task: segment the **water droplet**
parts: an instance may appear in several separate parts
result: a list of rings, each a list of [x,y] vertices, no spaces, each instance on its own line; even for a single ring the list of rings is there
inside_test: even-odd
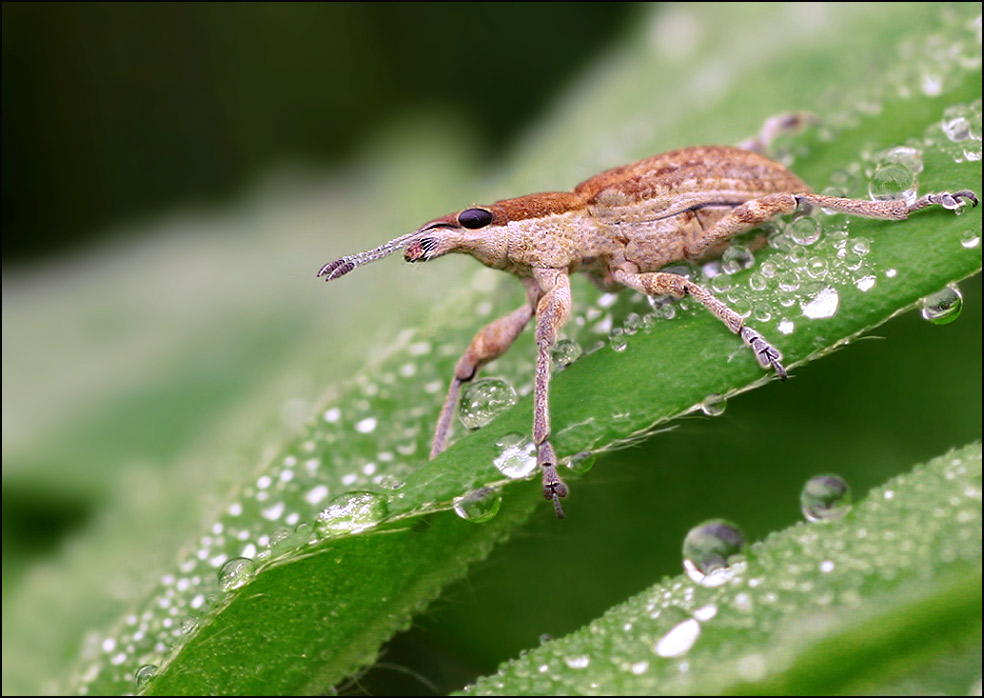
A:
[[[507,434],[496,440],[496,446],[501,449],[500,454],[494,459],[493,463],[497,469],[510,479],[523,479],[531,475],[537,467],[534,444],[523,436],[519,434]]]
[[[724,413],[727,405],[727,400],[719,394],[714,393],[707,396],[701,404],[701,411],[707,416],[714,417],[719,416]]]
[[[315,528],[320,536],[327,537],[358,533],[375,527],[384,520],[388,512],[387,499],[378,493],[366,491],[352,491],[336,497],[316,518]]]
[[[700,625],[698,621],[692,618],[678,624],[673,628],[655,644],[654,650],[657,655],[668,658],[681,656],[687,653],[696,641],[700,633]]]
[[[570,339],[562,339],[557,342],[552,351],[552,359],[556,369],[562,369],[577,361],[584,353],[583,349],[579,343]]]
[[[622,328],[613,328],[609,334],[609,342],[612,349],[617,352],[623,351],[627,346],[627,340],[625,334],[625,330]]]
[[[981,237],[978,231],[967,231],[961,238],[961,245],[966,249],[973,249],[979,246],[981,241]]]
[[[459,404],[458,412],[460,420],[470,429],[478,429],[490,423],[493,419],[506,410],[516,404],[517,398],[515,390],[507,383],[501,379],[490,378],[478,380],[472,383],[463,391]]]
[[[246,558],[234,558],[224,563],[218,572],[219,586],[222,591],[227,592],[240,588],[253,579],[256,571],[254,562]]]
[[[735,523],[722,519],[713,519],[704,522],[690,530],[685,538],[683,546],[684,567],[689,577],[694,581],[704,586],[719,586],[732,577],[743,568],[746,539],[744,533]]]
[[[196,630],[199,624],[198,618],[194,616],[188,615],[183,618],[180,625],[180,634],[189,634]]]
[[[566,467],[573,472],[580,473],[584,473],[588,471],[593,467],[595,460],[595,454],[590,451],[583,451],[570,458]]]
[[[874,201],[904,200],[910,203],[915,201],[917,184],[915,174],[910,170],[900,163],[889,162],[878,165],[869,182],[868,190],[870,198]]]
[[[921,302],[921,317],[936,325],[946,325],[957,319],[962,311],[962,295],[956,285],[949,285],[940,291],[923,298]]]
[[[811,245],[815,243],[820,239],[822,228],[820,221],[812,217],[807,216],[799,218],[791,223],[788,229],[788,233],[795,242],[801,245]]]
[[[483,523],[495,517],[499,510],[502,499],[501,491],[496,488],[485,487],[455,498],[454,503],[454,511],[462,519],[475,523]]]
[[[135,674],[135,683],[138,689],[143,687],[149,683],[158,672],[158,666],[151,664],[145,664],[138,668]]]
[[[722,271],[728,275],[750,268],[754,265],[754,258],[753,254],[747,247],[733,245],[724,251],[721,259]]]
[[[851,489],[844,479],[836,475],[828,474],[814,477],[806,482],[800,496],[801,510],[809,522],[828,522],[840,519],[850,511],[852,500]]]
[[[572,669],[583,669],[588,667],[590,663],[590,657],[587,655],[577,655],[575,656],[565,657],[564,661],[567,666]]]
[[[946,137],[953,142],[959,142],[967,140],[971,138],[971,124],[968,118],[968,111],[965,105],[955,105],[948,108],[944,111],[943,120],[941,126]]]
[[[903,145],[892,148],[882,152],[876,158],[881,162],[889,163],[888,162],[900,164],[915,174],[922,172],[923,168],[922,152],[918,148]]]

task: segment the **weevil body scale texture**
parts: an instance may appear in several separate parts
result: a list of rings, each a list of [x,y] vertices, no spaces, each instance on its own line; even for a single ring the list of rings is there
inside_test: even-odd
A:
[[[467,253],[487,266],[514,274],[526,288],[526,300],[519,308],[481,328],[458,361],[436,425],[431,451],[432,459],[446,448],[460,391],[484,365],[506,352],[529,322],[535,318],[536,359],[532,434],[543,479],[544,496],[553,502],[558,518],[563,516],[560,500],[569,494],[557,471],[558,457],[550,441],[549,391],[552,349],[571,312],[570,274],[581,271],[602,289],[614,291],[629,288],[651,296],[691,296],[743,340],[764,370],[774,370],[781,380],[787,379],[781,352],[710,291],[683,276],[660,270],[680,261],[701,262],[720,256],[734,236],[754,229],[774,217],[818,207],[870,218],[904,221],[911,212],[934,206],[954,211],[979,201],[973,191],[927,193],[910,204],[903,200],[869,201],[817,195],[791,171],[759,153],[775,134],[802,125],[804,117],[793,114],[769,120],[759,137],[738,147],[704,146],[683,148],[602,172],[566,192],[540,193],[474,206],[431,220],[413,232],[365,252],[343,257],[323,266],[317,275],[330,281],[401,249],[407,262],[425,262],[450,253]]]

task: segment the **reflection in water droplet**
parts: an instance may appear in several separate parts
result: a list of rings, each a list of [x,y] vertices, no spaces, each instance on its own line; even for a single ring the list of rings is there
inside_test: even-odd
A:
[[[874,201],[904,200],[910,203],[915,202],[917,184],[915,174],[902,164],[893,162],[880,164],[872,175],[868,188],[870,198]]]
[[[689,619],[680,623],[673,628],[655,644],[654,650],[657,655],[668,658],[682,656],[690,650],[696,641],[700,633],[700,625],[696,619]]]
[[[685,538],[683,546],[684,567],[689,577],[694,581],[704,586],[719,586],[743,569],[746,540],[744,533],[735,523],[722,519],[713,519],[704,522],[690,530]]]
[[[963,235],[961,239],[961,245],[966,249],[973,249],[980,245],[981,239],[979,231],[969,231]]]
[[[502,436],[496,442],[496,446],[501,449],[500,453],[493,461],[494,466],[507,477],[511,479],[522,479],[530,476],[537,467],[534,444],[520,434],[513,433]]]
[[[378,525],[384,520],[388,512],[388,507],[385,497],[375,492],[363,491],[353,491],[338,496],[316,517],[315,529],[321,537],[331,537],[362,532]]]
[[[953,285],[949,285],[940,291],[923,298],[921,302],[921,317],[936,325],[946,325],[957,319],[962,311],[962,295],[957,287]]]
[[[252,560],[245,558],[235,558],[225,562],[218,572],[219,586],[222,591],[227,592],[240,588],[252,580],[255,575],[255,565]]]
[[[727,400],[719,394],[714,393],[707,396],[701,404],[701,410],[706,416],[715,417],[724,413],[727,405]]]
[[[138,689],[144,687],[158,672],[158,666],[151,664],[145,664],[138,668],[135,674],[135,683]]]
[[[557,342],[552,351],[552,359],[556,369],[563,369],[578,360],[584,353],[583,349],[579,343],[570,339],[562,339]]]
[[[461,518],[474,523],[482,523],[492,519],[499,511],[502,499],[501,491],[496,488],[484,487],[454,499],[454,511]]]
[[[490,378],[479,380],[469,384],[463,392],[459,401],[458,416],[468,429],[478,429],[489,424],[492,420],[517,402],[516,392],[509,384],[500,379]]]
[[[802,314],[806,317],[813,319],[829,318],[836,314],[839,304],[839,295],[835,288],[829,287],[825,287],[806,303],[801,304]]]
[[[802,512],[809,522],[828,522],[837,520],[845,516],[851,510],[852,498],[851,489],[845,480],[837,475],[827,474],[811,478],[804,485],[800,498]]]

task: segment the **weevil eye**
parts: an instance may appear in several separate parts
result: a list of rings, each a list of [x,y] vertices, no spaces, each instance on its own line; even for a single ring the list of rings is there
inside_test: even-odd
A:
[[[488,210],[481,208],[471,208],[463,211],[458,214],[458,223],[462,226],[469,229],[478,229],[484,227],[492,222],[493,218],[493,214]]]

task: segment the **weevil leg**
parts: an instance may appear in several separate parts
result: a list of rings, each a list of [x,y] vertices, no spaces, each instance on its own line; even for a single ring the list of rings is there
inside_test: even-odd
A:
[[[455,410],[462,384],[472,380],[480,368],[506,352],[533,316],[534,307],[531,301],[509,314],[490,323],[477,333],[456,365],[455,371],[437,423],[431,449],[430,458],[434,458],[446,448]]]
[[[765,340],[760,333],[751,328],[745,326],[742,317],[703,287],[680,275],[666,272],[639,273],[619,268],[614,271],[615,279],[626,286],[651,296],[672,295],[679,298],[688,295],[692,296],[728,327],[734,333],[739,335],[745,344],[752,348],[759,363],[765,369],[773,368],[781,380],[786,380],[787,374],[782,362],[782,355],[779,350]]]
[[[816,116],[807,112],[791,112],[772,117],[766,120],[757,136],[739,143],[737,147],[764,155],[776,137],[784,133],[802,130],[805,126],[818,124],[819,120]]]
[[[864,217],[891,220],[905,220],[910,213],[932,206],[941,206],[946,210],[958,211],[969,203],[973,206],[977,206],[979,202],[977,195],[971,190],[962,190],[954,193],[942,192],[926,194],[910,204],[903,200],[869,201],[827,196],[810,193],[799,193],[794,196],[801,205],[814,205],[827,209]]]
[[[543,476],[543,492],[545,498],[552,501],[558,518],[564,518],[564,513],[559,501],[568,495],[568,489],[557,472],[557,455],[550,441],[549,387],[551,372],[551,350],[555,344],[560,330],[569,318],[571,307],[570,281],[566,270],[550,269],[534,269],[534,279],[542,291],[536,310],[536,333],[537,355],[534,386],[533,436],[537,451],[537,460]]]

